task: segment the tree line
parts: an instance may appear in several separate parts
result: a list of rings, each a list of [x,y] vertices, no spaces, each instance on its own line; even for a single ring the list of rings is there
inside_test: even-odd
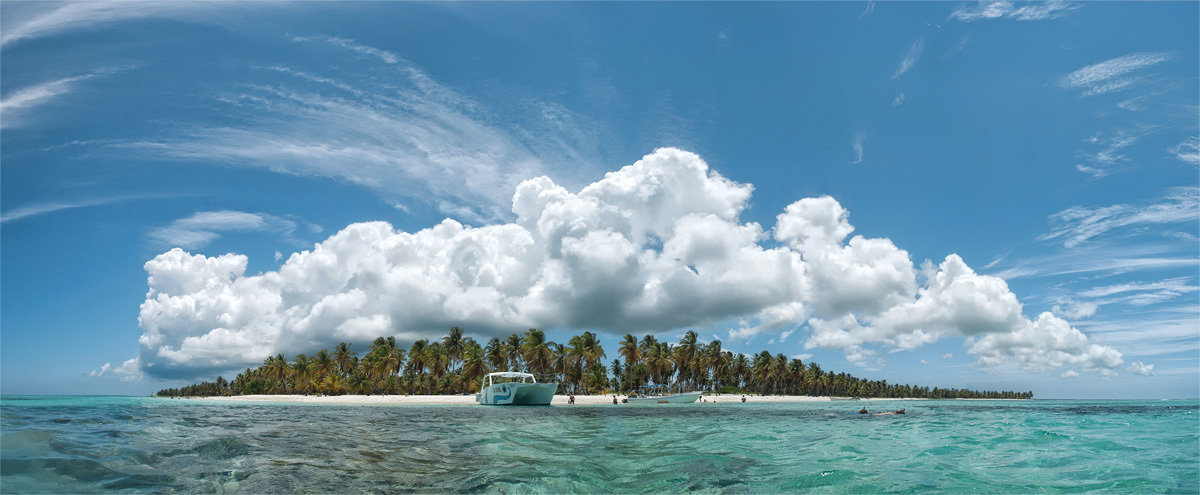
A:
[[[394,337],[377,337],[360,359],[350,343],[340,342],[331,353],[324,348],[312,355],[298,354],[289,361],[282,353],[266,359],[261,366],[241,372],[230,382],[219,376],[216,381],[160,390],[157,395],[167,397],[221,396],[265,394],[464,394],[477,392],[483,376],[492,371],[522,371],[536,374],[540,381],[560,382],[559,392],[575,394],[625,393],[650,384],[667,384],[688,390],[779,395],[842,396],[881,398],[959,398],[1032,399],[1032,392],[986,391],[890,384],[885,380],[869,380],[823,370],[819,364],[765,351],[749,355],[723,350],[720,340],[701,343],[696,332],[689,331],[676,343],[659,341],[652,334],[639,338],[627,333],[617,346],[617,356],[606,366],[607,355],[593,332],[572,336],[565,345],[546,340],[544,332],[535,328],[503,339],[493,338],[484,345],[465,335],[460,327],[453,327],[441,340],[419,339],[406,350],[399,346]]]

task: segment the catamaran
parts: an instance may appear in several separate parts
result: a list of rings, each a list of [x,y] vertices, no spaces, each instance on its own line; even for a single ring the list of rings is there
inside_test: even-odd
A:
[[[657,385],[653,386],[643,387],[636,392],[628,396],[624,401],[629,404],[663,404],[686,403],[694,403],[704,392],[698,391],[675,393],[669,393],[667,385]]]
[[[488,374],[483,378],[480,392],[476,396],[476,402],[482,405],[550,405],[557,387],[558,383],[539,383],[533,374],[517,372],[497,372]]]

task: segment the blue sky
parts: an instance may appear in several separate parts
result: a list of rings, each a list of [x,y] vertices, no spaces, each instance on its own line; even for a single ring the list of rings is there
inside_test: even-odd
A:
[[[480,341],[537,326],[559,342],[585,330],[597,331],[614,359],[616,338],[628,332],[674,340],[690,328],[736,352],[771,350],[865,378],[932,386],[1033,391],[1040,397],[1194,397],[1200,393],[1198,74],[1197,3],[559,3],[4,3],[0,7],[0,385],[5,393],[144,393],[257,365],[267,354],[309,352],[348,339],[361,351],[373,336],[436,337],[458,324]]]

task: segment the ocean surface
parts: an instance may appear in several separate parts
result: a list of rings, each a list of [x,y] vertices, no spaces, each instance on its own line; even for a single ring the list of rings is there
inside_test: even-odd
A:
[[[210,402],[153,398],[0,396],[0,493],[99,493],[492,492],[942,493],[1200,493],[1200,400],[1134,401],[876,401],[770,404],[713,403],[692,405],[495,407],[473,406],[347,406]],[[905,407],[907,415],[875,416],[848,414],[863,405],[880,412]]]

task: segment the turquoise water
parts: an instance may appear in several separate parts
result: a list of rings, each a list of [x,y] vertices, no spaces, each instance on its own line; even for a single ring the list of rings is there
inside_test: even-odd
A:
[[[841,402],[793,404],[737,403],[649,406],[555,406],[549,407],[281,405],[115,397],[7,397],[0,398],[0,492],[108,493],[479,492],[596,492],[1033,493],[1199,493],[1200,485],[1200,401],[955,401]],[[863,405],[879,411],[907,407],[905,416],[863,416],[846,413]]]

